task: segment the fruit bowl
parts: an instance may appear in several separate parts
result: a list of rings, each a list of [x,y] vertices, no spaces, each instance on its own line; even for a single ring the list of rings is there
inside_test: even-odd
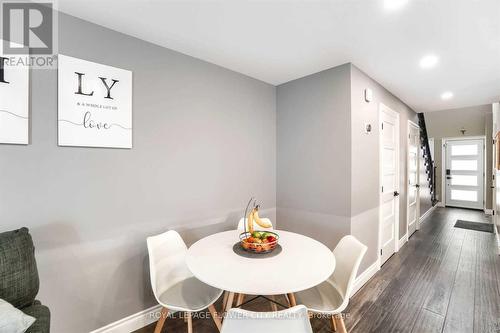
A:
[[[266,231],[256,231],[252,233],[246,232],[240,233],[240,243],[243,249],[246,251],[254,253],[268,253],[273,251],[277,247],[279,237],[277,233]]]

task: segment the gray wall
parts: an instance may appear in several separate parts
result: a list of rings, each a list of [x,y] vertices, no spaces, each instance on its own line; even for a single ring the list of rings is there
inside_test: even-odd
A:
[[[319,240],[333,249],[342,236],[350,233],[350,154],[350,65],[347,64],[277,86],[277,218],[281,227],[306,234]]]
[[[170,229],[178,229],[189,243],[205,235],[234,227],[241,211],[251,195],[255,195],[268,210],[268,215],[275,221],[276,191],[276,136],[275,87],[216,66],[145,42],[66,15],[60,14],[59,19],[59,53],[134,71],[133,88],[134,148],[130,150],[57,147],[57,71],[33,70],[31,79],[32,101],[32,143],[28,146],[0,145],[0,211],[1,231],[27,226],[33,234],[41,282],[39,297],[52,310],[52,332],[86,332],[145,309],[155,304],[150,288],[147,257],[146,237]]]
[[[383,103],[400,114],[401,128],[400,134],[401,158],[400,234],[398,239],[406,233],[406,142],[408,120],[417,121],[416,113],[379,84],[351,64],[346,64],[278,86],[277,91],[277,135],[278,139],[277,180],[277,215],[280,226],[309,234],[333,248],[341,237],[347,234],[353,234],[370,248],[360,266],[360,273],[377,260],[378,243],[379,181],[378,114],[379,104]],[[364,102],[364,88],[372,88],[374,99],[371,103]],[[365,123],[373,124],[373,131],[369,136],[363,132]]]
[[[378,241],[379,185],[379,105],[382,103],[398,113],[400,118],[400,176],[399,235],[398,240],[406,234],[407,219],[406,215],[407,203],[407,175],[406,171],[407,153],[408,120],[418,123],[417,114],[399,99],[378,83],[353,65],[351,69],[351,141],[352,145],[351,168],[351,181],[352,185],[351,200],[351,233],[368,246],[368,250],[362,263],[361,270],[373,263],[378,258]],[[373,91],[373,100],[368,104],[364,98],[364,91],[367,87]],[[371,134],[365,134],[364,127],[365,123],[371,123],[373,130]]]
[[[442,192],[441,185],[442,177],[441,173],[442,167],[442,138],[453,137],[458,137],[462,136],[460,130],[463,126],[467,130],[465,136],[482,136],[486,135],[486,129],[488,121],[491,122],[490,118],[492,110],[491,104],[483,105],[457,109],[453,109],[434,112],[425,113],[426,123],[429,137],[433,137],[435,140],[434,154],[436,168],[437,166],[436,179],[437,199],[442,202]],[[487,179],[486,198],[487,208],[491,208],[492,196],[491,187],[490,189],[492,171],[490,162],[488,162],[486,171]],[[491,145],[486,144],[486,156],[492,156]]]

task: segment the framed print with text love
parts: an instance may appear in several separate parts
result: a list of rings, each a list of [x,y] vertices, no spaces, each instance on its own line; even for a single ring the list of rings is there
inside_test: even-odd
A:
[[[126,70],[62,55],[58,55],[58,145],[63,146],[97,147],[116,148],[132,148],[132,71]]]

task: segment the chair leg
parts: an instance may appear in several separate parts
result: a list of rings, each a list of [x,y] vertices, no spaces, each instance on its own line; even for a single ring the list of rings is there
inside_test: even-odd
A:
[[[347,332],[343,318],[342,314],[338,314],[337,316],[336,314],[336,321],[338,325],[339,331],[339,333],[347,333]]]
[[[269,298],[274,302],[270,302],[271,307],[272,311],[276,311],[274,312],[278,311],[278,310],[277,306],[275,302],[276,300],[274,295],[270,295]]]
[[[154,333],[161,333],[164,323],[168,315],[169,311],[167,308],[163,307],[161,310],[160,315],[160,317],[157,323],[155,328]]]
[[[192,317],[190,312],[187,312],[186,314],[188,330],[188,333],[193,333],[192,321]]]
[[[335,315],[332,315],[331,318],[331,327],[333,332],[337,332],[337,327],[335,317]]]
[[[293,293],[288,293],[287,295],[289,300],[290,306],[290,307],[297,306],[295,297]]]
[[[236,305],[238,307],[242,304],[243,304],[245,298],[245,294],[240,293],[237,298]]]
[[[219,332],[220,332],[221,328],[221,322],[218,314],[217,313],[215,308],[213,304],[208,307],[208,308],[212,316],[213,320],[216,325]]]

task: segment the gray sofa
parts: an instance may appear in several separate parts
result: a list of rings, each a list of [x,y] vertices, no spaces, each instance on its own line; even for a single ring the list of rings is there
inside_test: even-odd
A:
[[[22,228],[17,230],[0,233],[0,298],[8,302],[28,315],[37,319],[28,330],[27,333],[50,333],[50,312],[48,307],[43,305],[35,299],[39,289],[39,278],[34,253],[34,246],[28,228]]]

